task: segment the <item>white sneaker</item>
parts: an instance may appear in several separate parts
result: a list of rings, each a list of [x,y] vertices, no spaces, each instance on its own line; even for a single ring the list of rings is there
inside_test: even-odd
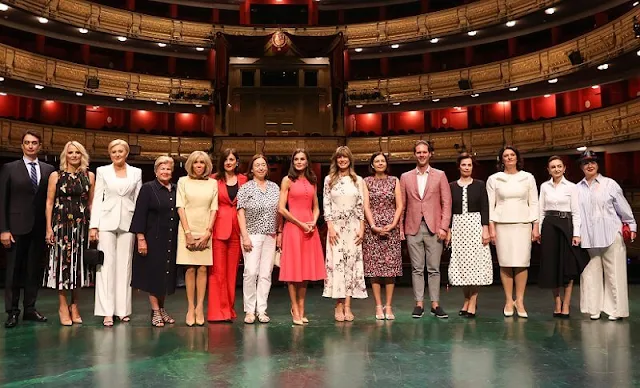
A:
[[[592,314],[590,317],[591,320],[599,320],[601,316],[601,314],[599,313],[595,314]]]

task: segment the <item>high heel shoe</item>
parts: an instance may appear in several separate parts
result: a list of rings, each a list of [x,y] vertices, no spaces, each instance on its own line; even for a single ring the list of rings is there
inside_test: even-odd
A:
[[[391,310],[392,306],[389,305],[384,307],[385,311],[385,312],[384,316],[386,320],[395,320],[395,316]]]
[[[199,309],[196,308],[195,317],[195,324],[198,326],[204,326],[205,323],[204,312]]]
[[[61,311],[59,308],[59,314],[60,324],[63,326],[72,326],[72,320],[69,315],[69,312],[68,312],[63,309]]]
[[[528,318],[528,314],[527,312],[523,310],[519,310],[517,306],[518,305],[514,303],[514,310],[518,317],[521,318]]]
[[[83,322],[78,309],[77,304],[72,304],[69,308],[72,322],[75,324],[82,324]]]
[[[292,317],[292,321],[294,325],[302,325],[304,324],[304,320],[302,319],[296,320],[294,314],[293,315],[293,310],[290,311]]]
[[[185,321],[187,326],[192,327],[194,326],[195,322],[195,311],[188,311],[186,315]],[[191,319],[190,317],[191,315]]]
[[[344,309],[338,310],[337,308],[335,309],[334,310],[334,315],[335,321],[340,322],[344,322],[345,320],[345,318]]]
[[[503,315],[506,317],[512,317],[514,315],[515,305],[513,306],[514,310],[510,311],[508,311],[506,307],[505,307],[503,311]]]
[[[385,319],[385,315],[384,312],[380,314],[377,313],[378,309],[381,311],[383,310],[383,306],[381,305],[376,305],[376,312],[375,316],[376,320],[383,320]]]
[[[349,308],[347,313],[347,308],[345,308],[344,319],[348,322],[352,322],[355,318],[355,317],[352,312],[350,308]]]

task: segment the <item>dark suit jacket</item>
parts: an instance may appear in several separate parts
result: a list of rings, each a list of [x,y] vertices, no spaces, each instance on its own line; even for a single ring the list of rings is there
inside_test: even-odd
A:
[[[55,171],[54,167],[39,160],[41,177],[37,191],[34,192],[28,171],[22,158],[15,161],[5,164],[0,172],[0,232],[10,231],[15,236],[29,234],[32,230],[45,231],[45,209],[48,183],[50,174]]]

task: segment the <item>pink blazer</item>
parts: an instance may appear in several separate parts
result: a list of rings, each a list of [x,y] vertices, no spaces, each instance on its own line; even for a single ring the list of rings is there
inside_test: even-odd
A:
[[[421,221],[423,217],[429,229],[433,233],[437,233],[439,229],[448,231],[452,215],[452,201],[450,187],[446,176],[443,171],[430,167],[426,188],[422,200],[418,192],[418,186],[416,168],[403,174],[400,179],[400,185],[402,196],[404,200],[404,208],[400,222],[402,232],[407,235],[415,235],[418,233]]]

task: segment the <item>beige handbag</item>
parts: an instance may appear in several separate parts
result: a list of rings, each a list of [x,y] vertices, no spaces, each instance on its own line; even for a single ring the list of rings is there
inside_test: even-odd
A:
[[[281,249],[276,249],[275,251],[273,265],[274,263],[274,266],[280,267]]]

